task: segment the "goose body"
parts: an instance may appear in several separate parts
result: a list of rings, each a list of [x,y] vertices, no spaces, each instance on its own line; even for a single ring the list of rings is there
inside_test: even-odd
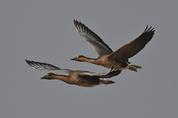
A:
[[[111,48],[96,34],[86,26],[82,23],[76,20],[74,20],[74,25],[77,31],[81,36],[85,38],[88,44],[89,44],[95,49],[99,56],[96,58],[95,59],[86,57],[82,55],[80,55],[76,57],[71,59],[72,60],[83,62],[86,62],[98,65],[103,66],[107,68],[112,68],[120,70],[128,69],[133,71],[137,71],[137,68],[141,68],[141,66],[130,64],[129,59],[135,55],[143,49],[147,43],[151,40],[153,36],[155,31],[154,28],[150,27],[147,26],[143,33],[137,38],[129,43],[124,45],[117,50],[113,52]]]
[[[26,60],[26,63],[31,67],[38,70],[45,70],[50,72],[51,73],[49,73],[41,78],[41,79],[54,80],[60,80],[68,84],[79,85],[77,86],[88,87],[93,87],[101,84],[105,84],[106,85],[115,83],[116,82],[109,80],[103,78],[110,78],[119,74],[120,74],[121,70],[111,70],[110,72],[98,73],[86,71],[80,70],[61,69],[58,67],[51,64],[39,62]],[[70,75],[59,75],[51,72],[60,72],[67,73]]]

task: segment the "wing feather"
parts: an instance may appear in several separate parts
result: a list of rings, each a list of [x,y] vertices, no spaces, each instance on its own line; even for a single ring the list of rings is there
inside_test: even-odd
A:
[[[121,73],[121,70],[110,70],[112,71],[102,73],[88,72],[84,72],[79,74],[82,76],[96,76],[102,78],[110,78],[114,76],[116,76]]]
[[[111,59],[121,59],[127,61],[128,61],[128,59],[135,55],[143,49],[146,45],[152,38],[154,34],[155,31],[154,28],[150,27],[147,26],[142,34],[137,38],[129,43],[124,45],[114,52],[108,57]]]
[[[99,56],[110,54],[113,52],[111,48],[96,34],[86,26],[82,23],[77,21],[78,20],[74,20],[74,24],[77,31],[81,36],[85,38],[88,43],[89,44],[95,49]]]
[[[65,69],[61,69],[56,66],[55,66],[51,64],[40,62],[33,61],[25,60],[28,65],[33,68],[39,70],[43,70],[53,72],[60,72],[69,73],[73,70]]]

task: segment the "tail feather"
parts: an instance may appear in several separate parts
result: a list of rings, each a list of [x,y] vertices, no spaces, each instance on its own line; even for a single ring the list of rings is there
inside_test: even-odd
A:
[[[129,65],[129,68],[127,69],[137,72],[137,69],[141,69],[141,66],[135,65]]]

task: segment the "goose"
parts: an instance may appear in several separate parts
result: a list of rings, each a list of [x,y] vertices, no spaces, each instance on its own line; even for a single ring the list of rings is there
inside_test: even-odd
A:
[[[106,85],[115,83],[116,82],[109,80],[103,78],[110,78],[119,74],[120,74],[121,70],[114,70],[112,69],[111,71],[102,73],[98,73],[86,71],[80,70],[62,69],[61,69],[58,67],[51,64],[40,62],[33,61],[27,60],[25,60],[28,65],[34,69],[41,70],[49,71],[50,73],[49,73],[41,78],[41,79],[54,80],[60,80],[68,84],[81,86],[84,87],[93,87],[99,85],[104,84]],[[59,75],[51,72],[58,72],[67,73],[70,75]]]
[[[86,26],[82,23],[76,20],[74,20],[74,25],[78,33],[83,37],[84,37],[88,44],[89,44],[95,49],[99,56],[97,57],[99,58],[90,58],[83,55],[80,55],[76,57],[71,59],[72,60],[82,62],[86,62],[102,66],[108,68],[118,68],[116,69],[121,70],[128,69],[137,72],[137,69],[139,69],[142,67],[137,65],[133,65],[129,62],[129,58],[133,57],[135,55],[143,49],[146,45],[152,38],[155,32],[154,27],[153,29],[151,25],[150,27],[147,26],[142,34],[134,40],[129,43],[122,46],[120,48],[113,52],[111,48],[96,34]]]

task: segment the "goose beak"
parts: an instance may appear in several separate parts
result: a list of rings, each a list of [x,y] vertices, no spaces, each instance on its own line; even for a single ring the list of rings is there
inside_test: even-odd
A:
[[[70,59],[71,60],[77,61],[77,57]]]

